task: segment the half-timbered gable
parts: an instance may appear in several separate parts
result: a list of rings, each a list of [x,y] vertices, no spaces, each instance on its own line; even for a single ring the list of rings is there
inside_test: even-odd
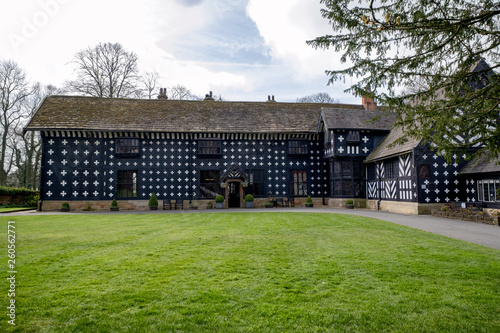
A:
[[[365,198],[366,192],[366,169],[363,162],[389,132],[395,118],[390,114],[385,114],[379,111],[367,110],[361,107],[348,109],[332,108],[323,108],[319,120],[319,131],[324,133],[324,157],[328,164],[329,170],[329,189],[331,198]],[[330,204],[334,206],[342,200],[330,200]]]

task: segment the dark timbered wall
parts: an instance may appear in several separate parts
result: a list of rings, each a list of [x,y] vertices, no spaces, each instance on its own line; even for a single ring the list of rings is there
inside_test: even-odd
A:
[[[290,196],[290,175],[292,170],[306,170],[308,181],[307,193],[314,197],[320,197],[328,194],[327,171],[324,165],[322,141],[318,135],[282,134],[245,134],[161,133],[92,133],[76,132],[43,132],[42,199],[47,200],[109,200],[117,197],[117,174],[119,170],[128,170],[137,171],[137,199],[148,199],[151,193],[155,192],[159,198],[175,198],[190,199],[194,192],[194,200],[200,196],[200,170],[219,170],[221,176],[233,164],[237,164],[244,170],[264,170],[265,191],[277,196]],[[140,154],[136,157],[120,157],[115,154],[116,139],[124,137],[139,137]],[[198,155],[198,138],[210,137],[221,140],[221,156],[208,157]],[[289,155],[287,147],[289,139],[302,139],[307,141],[308,153],[304,155]]]

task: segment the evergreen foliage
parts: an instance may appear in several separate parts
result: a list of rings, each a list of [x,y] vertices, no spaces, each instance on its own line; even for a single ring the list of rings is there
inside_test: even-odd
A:
[[[153,192],[149,200],[149,207],[158,207],[158,201],[157,197],[154,192]]]
[[[369,0],[320,0],[323,5],[322,16],[329,21],[334,33],[306,42],[312,47],[342,51],[341,61],[348,65],[344,68],[326,71],[331,83],[349,76],[362,77],[360,81],[350,87],[347,91],[360,96],[374,97],[376,101],[397,113],[397,125],[403,127],[405,136],[397,141],[401,143],[411,137],[425,140],[449,159],[456,154],[460,156],[472,147],[482,144],[482,150],[490,150],[496,157],[500,151],[499,105],[500,101],[500,81],[496,71],[500,65],[500,5],[498,1],[454,0],[438,0],[430,2],[426,0],[391,0],[376,2]]]

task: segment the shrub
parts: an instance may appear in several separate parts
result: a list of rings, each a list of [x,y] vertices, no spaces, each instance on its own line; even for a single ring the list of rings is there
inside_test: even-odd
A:
[[[213,203],[212,202],[208,202],[206,206],[207,209],[213,209]]]
[[[81,209],[84,211],[90,211],[94,210],[92,208],[92,204],[89,202],[88,202],[85,209]]]
[[[253,195],[249,194],[248,193],[245,197],[245,201],[248,202],[253,202],[254,200],[254,199]]]
[[[346,201],[346,205],[353,205],[354,203],[353,199],[347,199]]]
[[[21,195],[26,197],[30,195],[35,195],[39,193],[37,191],[25,188],[16,188],[12,187],[0,186],[0,195],[5,196]]]
[[[115,198],[113,198],[112,202],[110,207],[113,208],[118,208],[119,206]]]
[[[224,197],[221,195],[217,195],[215,199],[216,203],[223,203],[224,201]]]
[[[309,195],[306,200],[305,203],[308,204],[312,204],[313,202],[311,196]]]
[[[63,202],[61,206],[61,209],[70,209],[70,206],[68,202]]]
[[[158,200],[154,192],[153,192],[149,200],[149,207],[158,207]]]
[[[26,206],[31,207],[37,207],[39,202],[40,198],[39,194],[32,194],[27,196],[26,195],[25,202]]]

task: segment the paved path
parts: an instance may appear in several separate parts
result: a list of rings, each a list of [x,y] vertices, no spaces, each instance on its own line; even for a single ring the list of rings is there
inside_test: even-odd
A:
[[[344,209],[320,208],[307,209],[303,208],[274,208],[272,209],[252,209],[251,212],[258,212],[277,213],[282,212],[333,213],[346,214],[370,217],[422,230],[452,238],[458,239],[500,250],[500,227],[496,226],[479,223],[464,221],[439,218],[428,215],[407,215],[362,209],[356,209],[352,210]],[[249,210],[241,209],[225,209],[223,210],[208,210],[158,211],[139,211],[117,212],[93,212],[71,213],[45,212],[40,213],[33,211],[4,214],[0,216],[39,215],[68,214],[138,214],[155,213],[160,214],[209,212],[214,213],[243,212],[249,212]]]

